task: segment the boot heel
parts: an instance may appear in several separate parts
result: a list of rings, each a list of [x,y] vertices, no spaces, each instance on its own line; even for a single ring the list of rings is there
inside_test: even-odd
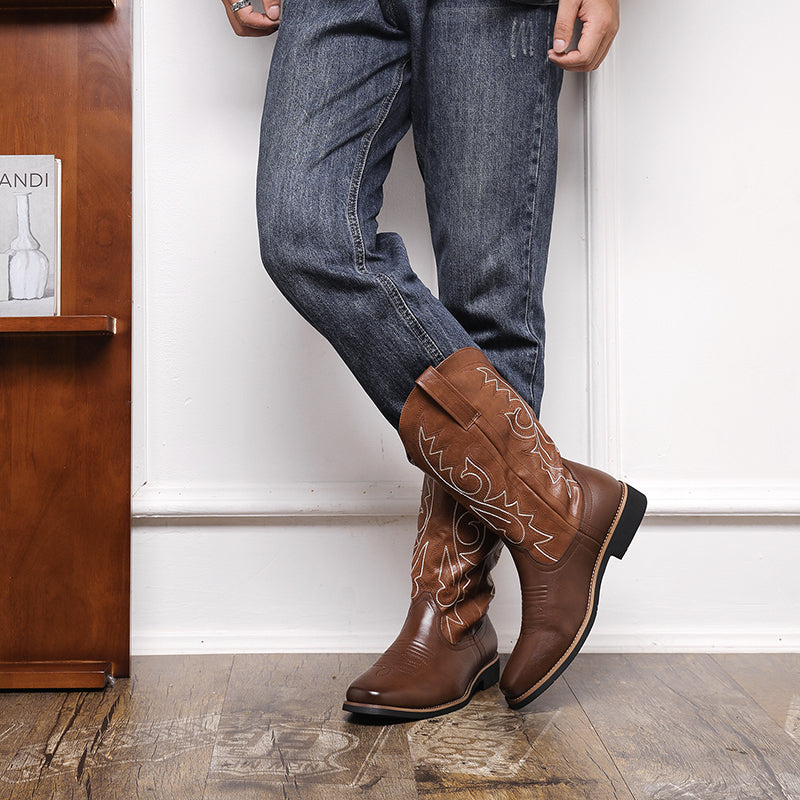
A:
[[[644,516],[647,504],[647,498],[641,492],[626,484],[627,492],[626,501],[608,547],[609,555],[622,559],[639,527]]]
[[[500,668],[499,659],[497,659],[492,663],[477,677],[475,685],[475,691],[479,691],[487,689],[498,683],[500,676]]]

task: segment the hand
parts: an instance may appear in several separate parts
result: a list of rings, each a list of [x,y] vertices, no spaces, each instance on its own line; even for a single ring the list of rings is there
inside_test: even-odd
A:
[[[619,28],[619,0],[559,0],[559,4],[554,31],[554,44],[548,55],[551,61],[566,70],[575,71],[590,71],[596,69],[604,59]],[[583,28],[575,51],[565,52],[572,37],[573,29],[577,18],[583,22]]]
[[[260,13],[255,11],[252,6],[247,6],[236,12],[231,11],[231,4],[235,0],[222,0],[230,25],[237,36],[265,36],[274,33],[278,28],[281,8],[279,0],[265,0],[264,5],[267,13]]]

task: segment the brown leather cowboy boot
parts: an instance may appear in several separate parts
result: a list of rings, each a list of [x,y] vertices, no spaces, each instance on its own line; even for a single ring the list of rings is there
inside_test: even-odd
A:
[[[482,523],[457,504],[438,482],[425,476],[418,520],[418,534],[413,552],[411,603],[406,620],[397,638],[377,662],[352,683],[347,692],[344,711],[410,719],[421,719],[446,713],[466,705],[477,690],[487,688],[497,682],[499,675],[496,632],[485,613],[495,592],[489,572],[498,561],[502,541]]]
[[[597,470],[564,460],[523,399],[502,379],[481,351],[466,347],[451,355],[436,368],[428,368],[418,379],[402,410],[399,432],[412,462],[440,480],[455,499],[499,534],[510,549],[519,573],[523,602],[522,633],[502,676],[501,687],[511,708],[523,707],[550,686],[574,658],[587,636],[595,617],[600,585],[609,556],[622,558],[644,515],[647,499],[633,488]]]

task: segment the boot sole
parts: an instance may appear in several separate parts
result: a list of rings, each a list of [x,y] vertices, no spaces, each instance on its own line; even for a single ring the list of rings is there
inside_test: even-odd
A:
[[[600,550],[590,586],[590,599],[586,615],[572,644],[559,661],[545,676],[525,693],[513,699],[507,699],[508,706],[515,710],[524,707],[535,699],[551,686],[570,664],[582,647],[595,621],[599,599],[600,587],[608,561],[611,556],[622,559],[626,552],[643,519],[647,504],[647,498],[641,492],[622,482],[623,494],[618,511]]]
[[[465,694],[461,697],[451,702],[432,707],[418,709],[374,704],[365,704],[350,702],[344,702],[342,709],[355,714],[385,717],[408,720],[419,720],[439,716],[459,709],[467,705],[476,692],[489,688],[498,682],[500,673],[499,664],[499,656],[495,656],[494,660],[480,671],[473,679]]]

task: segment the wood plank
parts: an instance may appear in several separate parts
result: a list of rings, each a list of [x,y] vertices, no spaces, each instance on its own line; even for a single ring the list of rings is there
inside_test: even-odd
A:
[[[478,694],[467,707],[451,714],[411,724],[407,732],[419,795],[430,800],[488,798],[497,800],[632,800],[623,779],[564,680],[560,678],[548,691],[522,711],[511,711],[496,688]]]
[[[701,798],[705,800],[800,800],[800,763],[794,743],[709,655],[580,655],[565,677],[637,800],[676,800],[680,798]]]
[[[116,332],[116,318],[105,315],[72,315],[70,316],[36,317],[8,317],[0,318],[0,334],[7,335],[26,335],[47,334],[51,335],[84,333],[89,334],[112,334]]]
[[[5,797],[4,786],[2,776],[10,762],[24,742],[42,713],[52,701],[52,696],[44,692],[28,693],[22,693],[0,692],[0,797]]]
[[[40,798],[126,800],[136,797],[177,798],[201,798],[232,663],[232,656],[166,656],[135,658],[133,678],[119,681],[102,692],[77,692],[41,695],[51,699],[7,765],[0,764],[0,796],[5,800],[36,800]]]
[[[774,653],[770,654],[721,654],[713,656],[714,660],[750,695],[785,732],[795,739],[796,744],[800,747],[800,653]]]
[[[404,725],[383,725],[380,721],[358,725],[340,709],[348,682],[372,663],[373,657],[361,655],[278,655],[236,655],[203,800],[261,800],[271,798],[302,800],[344,800],[355,797],[370,800],[416,800],[417,794],[410,765]]]
[[[8,762],[0,765],[0,795],[6,800],[33,800],[33,798],[60,797],[55,788],[60,776],[68,774],[70,786],[63,798],[86,797],[85,786],[80,784],[83,794],[75,793],[77,768],[81,761],[84,750],[90,746],[97,730],[86,730],[85,720],[98,713],[104,719],[111,720],[124,685],[121,681],[114,687],[98,692],[41,693],[47,704]]]
[[[45,661],[41,662],[0,662],[0,689],[12,689],[17,690],[39,688],[66,689],[103,689],[111,672],[112,666],[111,662],[76,661]]]

